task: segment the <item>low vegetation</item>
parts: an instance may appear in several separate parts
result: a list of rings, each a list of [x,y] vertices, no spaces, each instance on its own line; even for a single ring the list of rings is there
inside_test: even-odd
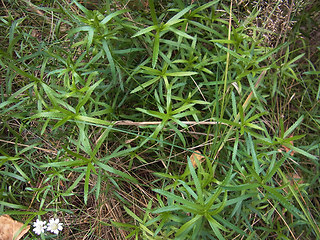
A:
[[[296,239],[320,239],[319,167],[320,141],[320,80],[319,3],[310,1],[231,1],[178,0],[84,1],[54,0],[48,1],[10,0],[1,2],[0,33],[0,98],[0,180],[0,212],[30,225],[37,221],[36,231],[29,230],[24,239],[44,239]],[[50,226],[51,232],[40,232],[48,219],[58,227]]]

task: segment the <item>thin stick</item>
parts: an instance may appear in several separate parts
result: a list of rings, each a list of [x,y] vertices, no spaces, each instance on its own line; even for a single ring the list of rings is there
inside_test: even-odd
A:
[[[294,234],[289,226],[285,220],[281,215],[279,212],[271,202],[268,198],[267,200],[272,207],[276,212],[282,220],[288,229],[294,240],[296,240],[296,238]],[[265,194],[263,194],[263,193],[258,187],[257,189],[265,198]]]
[[[38,147],[32,147],[35,149],[50,153],[55,154],[56,156],[57,152],[58,151],[46,149]],[[0,139],[0,143],[1,142],[12,144],[17,144],[18,146],[29,147],[29,145],[18,143],[13,142],[5,140]]]
[[[224,105],[226,90],[228,75],[228,71],[230,59],[230,55],[229,51],[228,51],[226,57],[226,64],[224,76],[224,81],[223,94],[221,106],[221,113],[220,117],[222,118],[224,113]],[[232,40],[231,39],[231,34],[232,16],[232,0],[231,0],[230,7],[229,20],[228,37],[228,41]],[[230,49],[230,43],[228,43],[228,50],[231,50]]]
[[[127,126],[140,126],[153,125],[157,125],[161,124],[161,121],[139,122],[130,121],[126,120],[121,120],[123,121],[118,121],[114,122],[114,125]],[[200,122],[192,121],[181,121],[183,124],[188,125],[215,125],[217,124],[228,125],[228,124],[220,122],[212,121],[198,121]],[[175,122],[174,124],[176,124]]]
[[[223,147],[225,143],[233,132],[233,126],[231,126],[225,137],[225,138],[218,150],[214,158],[215,159],[216,159],[219,153]],[[252,90],[246,99],[242,106],[244,112],[245,108],[246,109],[250,102],[253,94],[253,90]],[[254,87],[256,89],[257,89],[261,81],[266,73],[266,70],[262,71]],[[232,122],[238,122],[240,118],[240,113],[238,113],[234,121]]]

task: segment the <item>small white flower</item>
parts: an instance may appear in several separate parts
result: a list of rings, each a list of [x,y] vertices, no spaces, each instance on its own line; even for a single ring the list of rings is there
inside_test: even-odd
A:
[[[49,221],[48,225],[47,223],[47,230],[53,232],[51,233],[57,234],[63,229],[62,225],[64,224],[60,223],[59,224],[59,219],[56,219],[52,218]]]
[[[46,228],[46,221],[40,221],[38,218],[36,222],[34,222],[33,227],[34,227],[33,232],[34,230],[35,234],[40,235],[42,233],[44,233],[44,231]]]

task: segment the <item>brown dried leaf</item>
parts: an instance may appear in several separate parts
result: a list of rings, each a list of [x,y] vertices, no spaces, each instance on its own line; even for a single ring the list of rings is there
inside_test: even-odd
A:
[[[1,216],[0,217],[0,240],[13,240],[14,235],[17,233],[24,224],[13,219],[8,215],[3,215]],[[30,227],[31,226],[26,226],[15,239],[16,240],[18,240],[23,237],[23,235],[27,233],[29,231]]]
[[[303,179],[299,174],[298,172],[293,172],[295,173],[290,173],[288,174],[290,181],[290,183],[291,185],[302,184],[304,183]]]
[[[196,161],[197,158],[198,160],[201,164],[204,160],[204,156],[200,155],[203,154],[199,151],[195,151],[190,157],[191,162],[194,168],[198,167],[197,166]]]
[[[287,152],[289,152],[291,149],[283,145],[282,144],[283,149]],[[294,155],[295,151],[293,151],[289,154],[292,156]],[[294,146],[293,141],[290,141],[290,143],[293,147]],[[289,136],[292,137],[293,137],[293,135]]]

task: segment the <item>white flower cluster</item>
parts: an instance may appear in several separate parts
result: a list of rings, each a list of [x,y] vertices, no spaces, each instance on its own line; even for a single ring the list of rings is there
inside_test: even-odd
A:
[[[50,218],[49,222],[47,225],[46,221],[40,221],[38,218],[37,220],[33,225],[34,229],[33,230],[37,235],[41,235],[40,234],[45,232],[45,230],[49,231],[57,235],[58,235],[60,230],[61,232],[63,228],[62,226],[63,224],[59,222],[59,219]]]

